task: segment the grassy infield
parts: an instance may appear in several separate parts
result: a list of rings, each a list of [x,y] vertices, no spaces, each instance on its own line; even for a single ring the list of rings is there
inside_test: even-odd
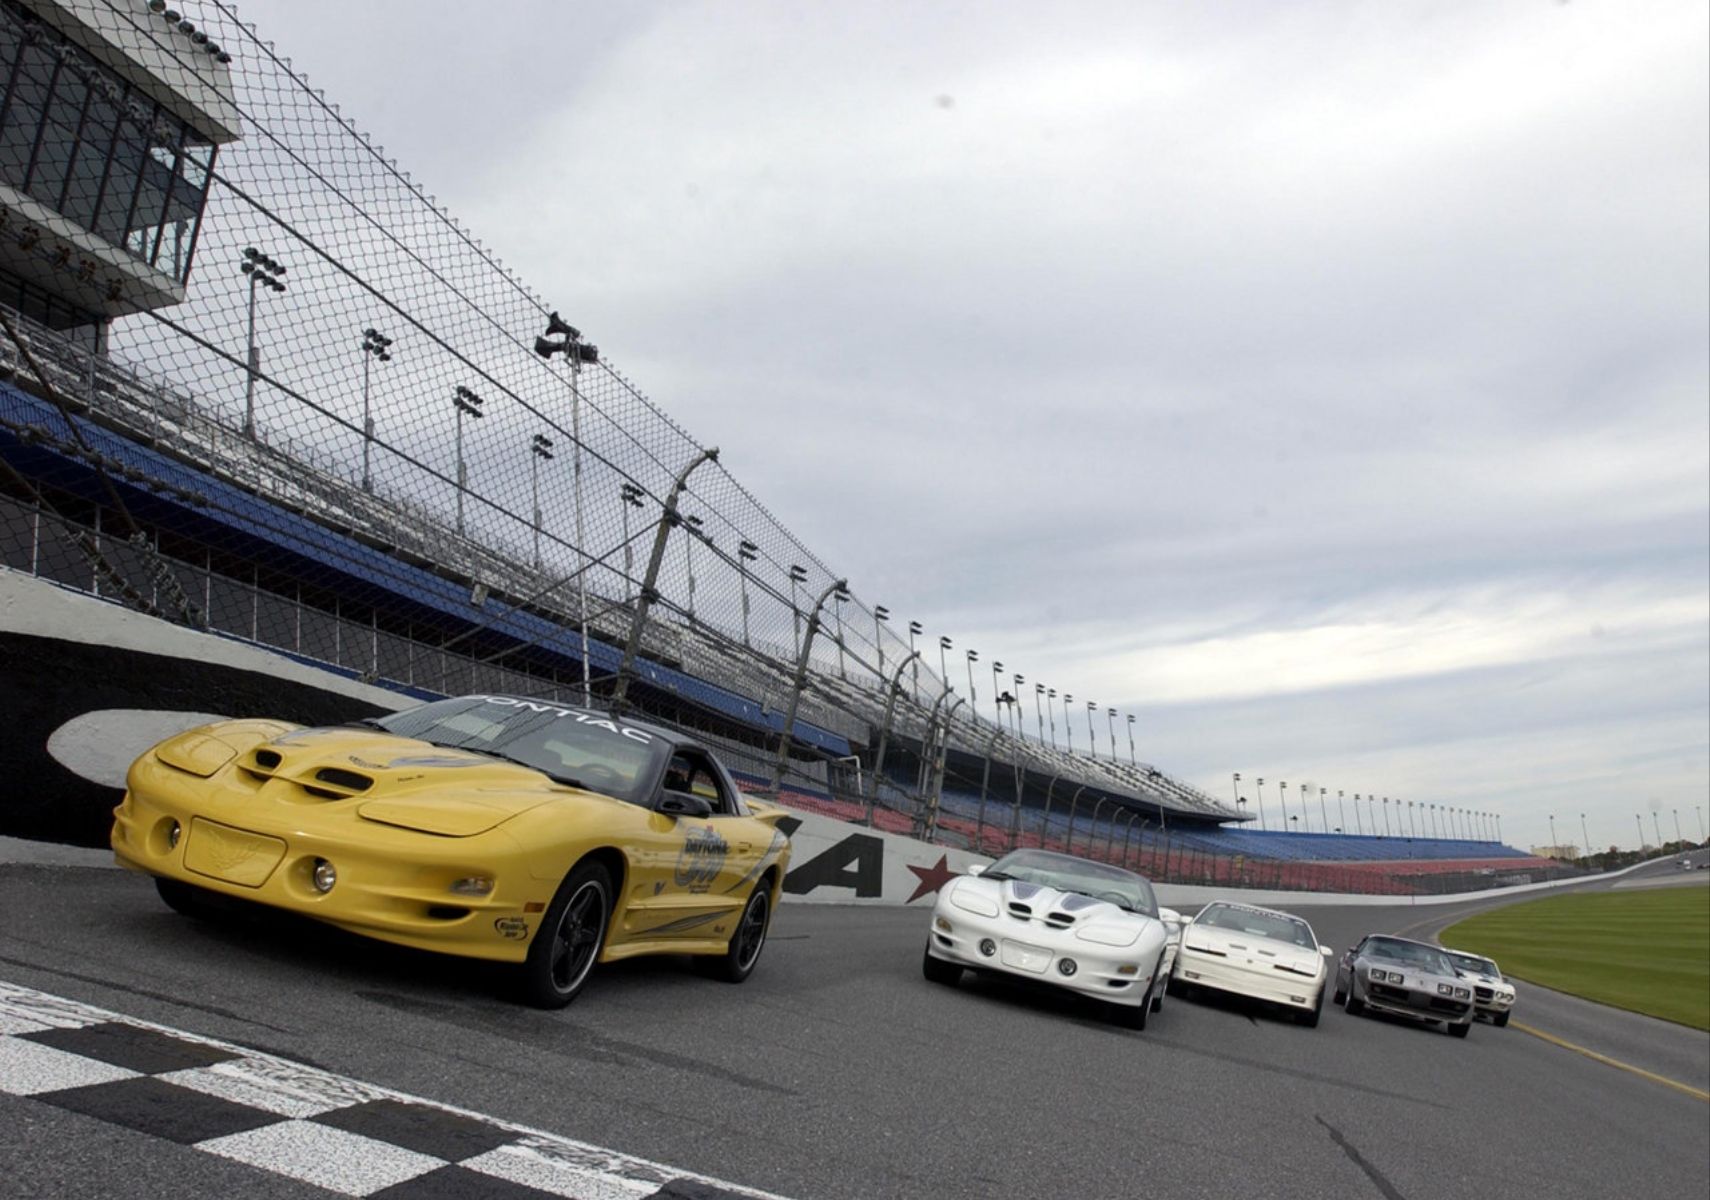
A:
[[[1517,904],[1459,922],[1438,934],[1443,945],[1492,957],[1506,974],[1620,1008],[1652,1015],[1703,1030],[1710,1030],[1710,887],[1686,887],[1570,894]]]

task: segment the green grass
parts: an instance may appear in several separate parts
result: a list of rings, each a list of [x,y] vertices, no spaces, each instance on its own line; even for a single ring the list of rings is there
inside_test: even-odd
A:
[[[1710,890],[1698,885],[1630,891],[1608,891],[1560,895],[1506,907],[1453,924],[1438,935],[1442,945],[1492,957],[1506,974],[1623,1009],[1651,1015],[1702,1030],[1710,1030]],[[1523,1014],[1524,995],[1516,1009]]]

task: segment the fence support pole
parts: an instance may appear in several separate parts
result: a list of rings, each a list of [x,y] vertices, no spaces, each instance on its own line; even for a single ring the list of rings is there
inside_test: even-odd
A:
[[[703,463],[717,460],[720,451],[715,447],[703,451],[680,472],[665,500],[663,513],[657,529],[646,574],[638,596],[636,608],[620,665],[611,710],[620,716],[625,708],[629,683],[634,673],[634,664],[652,601],[658,597],[656,585],[670,529],[681,522],[676,507],[689,475]]]

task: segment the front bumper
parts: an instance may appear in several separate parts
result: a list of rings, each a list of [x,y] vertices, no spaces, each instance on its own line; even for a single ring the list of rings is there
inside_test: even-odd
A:
[[[1477,1013],[1492,1017],[1512,1012],[1516,997],[1514,993],[1506,993],[1480,987],[1475,989],[1475,1006]],[[1490,995],[1484,995],[1489,990]]]
[[[532,877],[524,850],[507,834],[498,830],[466,838],[436,837],[358,821],[333,836],[306,830],[272,811],[222,806],[199,794],[192,803],[176,796],[170,787],[131,789],[117,808],[109,842],[119,866],[323,921],[351,932],[415,948],[505,962],[522,962],[554,885]],[[493,890],[483,897],[451,893],[450,884],[475,875],[493,879]],[[311,878],[316,859],[325,859],[337,869],[337,883],[325,894],[315,889]],[[169,845],[168,832],[175,821],[181,832],[177,846]]]
[[[927,950],[935,958],[967,968],[1046,985],[1113,1004],[1138,1008],[1144,1002],[1162,954],[1161,948],[1148,950],[1138,943],[1128,947],[1111,947],[1018,924],[1012,919],[986,918],[952,907],[946,912],[935,912]],[[1064,975],[1061,964],[1072,959],[1073,974]],[[981,942],[989,942],[994,952],[988,956],[980,951]],[[1123,967],[1131,968],[1133,973],[1122,974]]]
[[[1442,1021],[1448,1024],[1471,1024],[1474,1014],[1472,999],[1460,1000],[1399,985],[1361,980],[1357,984],[1359,998],[1372,1010],[1419,1020]]]
[[[1256,969],[1232,962],[1229,958],[1203,954],[1183,945],[1179,952],[1173,973],[1174,979],[1291,1008],[1313,1010],[1318,1007],[1324,984],[1323,973],[1312,979],[1272,968]]]

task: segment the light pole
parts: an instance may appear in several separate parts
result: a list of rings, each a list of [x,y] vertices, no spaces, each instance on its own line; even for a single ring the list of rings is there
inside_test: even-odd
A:
[[[873,611],[875,626],[875,644],[878,664],[877,669],[879,679],[883,680],[885,676],[883,641],[881,624],[889,621],[890,614],[888,608],[882,605],[876,605]]]
[[[375,428],[370,406],[370,367],[374,360],[390,361],[389,348],[393,341],[370,326],[363,331],[363,464],[362,487],[364,491],[372,492],[371,462],[371,448]]]
[[[454,392],[454,404],[456,411],[455,451],[456,465],[456,530],[459,535],[465,534],[464,497],[467,488],[467,475],[463,449],[463,418],[467,415],[479,419],[485,415],[482,409],[483,399],[465,387],[457,386]]]
[[[1135,717],[1133,713],[1127,715],[1126,721],[1128,732],[1128,739],[1130,743],[1131,759],[1131,765],[1137,768],[1137,759],[1135,747],[1134,735]]]
[[[1328,833],[1329,829],[1327,817],[1327,811],[1325,799],[1327,789],[1323,787],[1319,787],[1319,793],[1321,812],[1321,819],[1323,822],[1325,832]]]
[[[1287,785],[1286,781],[1279,781],[1279,802],[1281,806],[1282,814],[1282,822],[1281,827],[1284,832],[1289,831],[1289,816],[1286,805],[1286,795]]]
[[[1089,754],[1096,761],[1096,740],[1093,717],[1097,707],[1096,702],[1088,700],[1086,704],[1088,716],[1088,732]]]
[[[1068,753],[1073,754],[1072,737],[1072,725],[1070,719],[1070,705],[1073,699],[1073,695],[1065,692],[1063,697],[1065,716],[1065,734]]]
[[[702,537],[703,519],[696,515],[684,515],[683,520],[685,531],[684,545],[687,580],[687,616],[692,624],[695,619],[695,604],[696,582],[693,570],[692,555],[692,545],[697,538]]]
[[[1050,729],[1050,739],[1053,750],[1057,748],[1055,737],[1056,732],[1054,714],[1055,710],[1054,701],[1057,696],[1055,688],[1049,688],[1046,693],[1047,703],[1047,718]]]
[[[1034,691],[1037,735],[1039,744],[1043,746],[1045,742],[1045,721],[1043,705],[1046,687],[1041,683],[1036,682]]]
[[[1339,788],[1338,793],[1338,803],[1339,825],[1345,834],[1346,828],[1346,824],[1344,802],[1344,793]],[[1356,825],[1358,829],[1358,814],[1356,805]]]
[[[750,631],[750,601],[748,589],[748,564],[757,560],[758,546],[751,541],[743,539],[739,541],[738,550],[742,621],[743,627],[743,640],[746,648],[751,648]]]
[[[1389,801],[1387,797],[1382,798],[1385,835],[1387,837],[1391,836],[1391,828],[1389,806]]]
[[[1685,841],[1681,832],[1677,807],[1672,810],[1677,833],[1677,843]]]
[[[994,660],[992,664],[994,703],[994,714],[1001,715],[1000,708],[1000,698],[998,694],[1001,690],[1001,676],[1003,669],[1003,663]],[[1018,696],[1014,701],[1010,711],[1012,718],[1020,702]]]
[[[634,580],[633,563],[633,552],[630,525],[630,509],[643,507],[643,492],[641,487],[626,481],[620,484],[620,507],[623,530],[625,592],[626,598],[630,587]]]
[[[977,699],[973,675],[973,666],[978,660],[978,652],[971,648],[966,651],[966,665],[969,687],[968,699],[971,717],[974,715],[975,703]]]
[[[1241,800],[1239,785],[1241,777],[1240,772],[1232,772],[1232,798],[1238,812],[1242,802]]]
[[[917,698],[919,694],[919,682],[918,678],[919,662],[919,657],[916,651],[915,638],[923,632],[923,627],[919,621],[911,620],[908,625],[909,647],[913,664],[911,675],[913,693]]]
[[[945,686],[950,686],[948,678],[946,658],[946,652],[953,647],[952,639],[947,635],[940,635],[939,642],[941,668],[940,679]]]
[[[281,293],[287,289],[283,277],[287,269],[280,263],[253,247],[246,247],[242,253],[239,266],[240,272],[248,278],[248,312],[246,361],[247,371],[244,434],[252,439],[256,436],[255,413],[255,386],[260,367],[259,348],[256,341],[256,290],[259,285]]]
[[[542,514],[539,497],[538,477],[541,460],[551,461],[554,457],[552,440],[536,432],[530,441],[531,487],[533,522],[533,560],[535,569],[540,570],[542,566],[541,544]]]
[[[1255,801],[1262,831],[1268,828],[1265,820],[1263,807],[1262,790],[1264,781],[1263,777],[1257,777],[1256,782],[1256,792]]]
[[[1586,822],[1586,816],[1583,811],[1580,815],[1582,826],[1582,857],[1589,857],[1591,851],[1591,847]]]
[[[1642,852],[1645,844],[1643,841],[1642,818],[1641,814],[1635,813],[1635,819],[1639,837],[1639,848]]]
[[[843,603],[850,600],[851,596],[846,589],[838,589],[834,594],[834,619],[836,624],[839,673],[840,679],[847,680],[846,666],[844,626],[841,617],[841,608]]]
[[[1663,839],[1660,830],[1660,823],[1659,810],[1655,808],[1652,809],[1653,821],[1653,826],[1656,833],[1657,845],[1660,849],[1663,844]]]
[[[1016,694],[1016,698],[1011,710],[1015,723],[1015,731],[1018,742],[1024,740],[1022,730],[1022,721],[1024,714],[1020,707],[1020,698],[1023,693],[1024,675],[1015,672],[1013,679]]]
[[[794,629],[793,651],[799,655],[801,644],[801,613],[797,598],[797,587],[806,581],[807,575],[806,569],[793,563],[788,570],[791,587],[791,601]]]
[[[1117,713],[1115,709],[1112,707],[1107,709],[1107,727],[1110,738],[1110,757],[1112,762],[1116,762],[1116,737],[1114,724]]]
[[[571,365],[572,465],[574,528],[577,552],[582,561],[577,578],[584,704],[591,705],[591,680],[588,624],[587,567],[582,454],[583,442],[580,429],[581,403],[579,377],[583,365],[600,361],[597,347],[583,340],[580,331],[562,320],[557,312],[552,311],[546,334],[537,337],[533,352],[548,362],[554,354],[562,354]],[[615,698],[620,708],[627,695],[627,679],[621,673]],[[626,649],[624,671],[633,664],[633,654]],[[644,600],[637,612],[644,615],[648,603]],[[675,513],[674,502],[667,510],[667,517]],[[716,450],[709,456],[716,460]]]

